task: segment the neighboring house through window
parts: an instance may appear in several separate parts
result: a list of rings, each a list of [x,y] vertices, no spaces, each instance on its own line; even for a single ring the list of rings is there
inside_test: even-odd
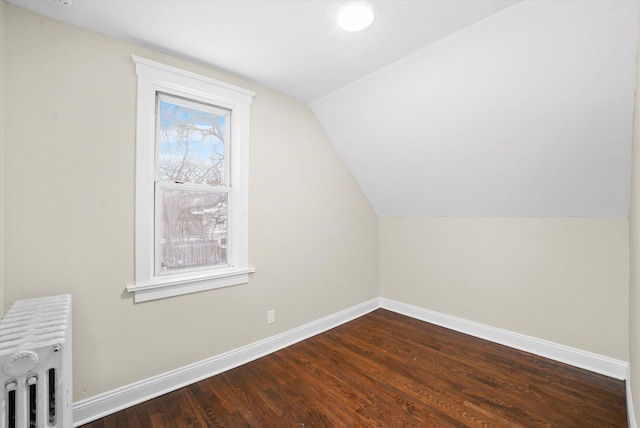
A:
[[[248,266],[248,178],[249,110],[254,92],[149,60],[133,56],[138,77],[138,93],[136,147],[135,284],[126,288],[135,293],[135,303],[248,282],[248,275],[255,270]]]

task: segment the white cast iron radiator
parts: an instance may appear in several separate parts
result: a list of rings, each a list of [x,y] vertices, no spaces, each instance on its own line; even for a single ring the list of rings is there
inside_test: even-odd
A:
[[[60,295],[49,297],[15,301],[0,321],[0,386],[2,387],[0,403],[0,428],[72,428],[72,370],[71,295]]]

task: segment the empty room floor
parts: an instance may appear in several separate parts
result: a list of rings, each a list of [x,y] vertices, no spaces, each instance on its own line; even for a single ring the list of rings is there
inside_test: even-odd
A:
[[[360,318],[237,368],[85,425],[84,428],[171,427],[532,427],[627,427],[625,388],[624,382],[456,332],[382,309],[379,309]]]

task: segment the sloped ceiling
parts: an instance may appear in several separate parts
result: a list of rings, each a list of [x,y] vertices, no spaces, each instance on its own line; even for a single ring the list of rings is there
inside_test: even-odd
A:
[[[314,102],[310,106],[380,216],[627,216],[629,203],[631,135],[635,85],[639,11],[639,2],[591,1],[523,1]]]
[[[336,26],[333,16],[343,1],[237,0],[74,0],[71,8],[55,6],[51,0],[8,0],[9,2],[61,20],[240,75],[308,103],[379,216],[627,216],[629,195],[631,139],[640,1],[449,0],[372,1],[377,13],[374,25],[361,33],[343,33]]]

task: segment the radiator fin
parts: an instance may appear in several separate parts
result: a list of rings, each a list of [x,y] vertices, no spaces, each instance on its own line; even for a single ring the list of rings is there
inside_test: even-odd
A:
[[[15,301],[0,321],[0,385],[3,389],[0,400],[0,428],[72,428],[72,364],[71,295],[55,296]]]

